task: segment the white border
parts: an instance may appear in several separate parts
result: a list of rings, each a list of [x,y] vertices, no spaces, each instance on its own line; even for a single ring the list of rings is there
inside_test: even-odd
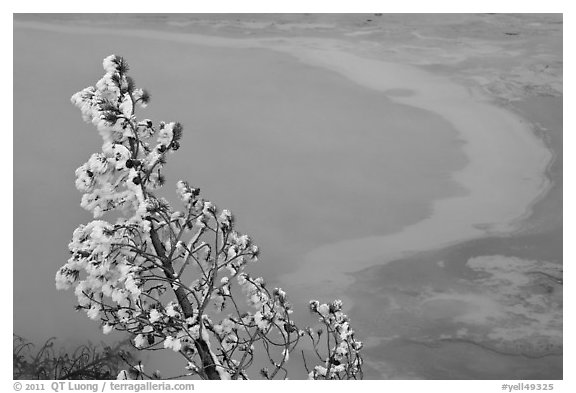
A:
[[[571,70],[574,70],[573,51],[568,48],[573,45],[573,20],[569,2],[560,0],[528,1],[480,0],[471,5],[467,2],[439,0],[433,1],[388,2],[381,0],[357,0],[345,2],[327,2],[307,0],[292,0],[281,3],[249,0],[238,1],[224,0],[213,2],[187,2],[175,0],[156,2],[125,0],[120,2],[114,2],[114,12],[171,13],[193,12],[198,13],[285,13],[298,12],[347,13],[380,12],[412,13],[463,12],[469,13],[478,12],[559,12],[564,13],[564,52],[566,73],[564,77],[565,93],[564,110],[565,146],[573,146],[574,121],[572,115],[574,104],[572,95],[573,81]],[[555,385],[553,392],[572,392],[576,386],[573,370],[575,366],[574,357],[574,339],[571,333],[575,331],[573,307],[574,292],[572,263],[575,263],[570,226],[574,217],[574,186],[571,179],[574,167],[574,162],[571,154],[565,154],[564,169],[568,175],[564,185],[566,205],[564,216],[566,221],[564,237],[565,281],[569,284],[565,287],[564,298],[569,300],[565,308],[564,329],[567,333],[564,337],[564,381],[549,381]],[[358,383],[364,388],[375,391],[402,392],[406,391],[471,392],[500,392],[503,381],[363,381],[353,382],[354,386],[343,382],[330,384],[331,389],[342,392],[356,388]],[[112,3],[101,1],[89,3],[80,1],[10,1],[2,3],[2,54],[12,56],[13,13],[107,12],[106,6]],[[0,155],[6,178],[3,183],[9,183],[9,191],[1,194],[5,221],[2,226],[2,248],[4,252],[4,261],[12,277],[13,180],[12,175],[13,152],[11,150]],[[2,328],[3,338],[2,371],[3,391],[12,391],[11,370],[8,351],[12,343],[12,323],[3,323]],[[6,91],[2,96],[2,113],[5,127],[12,130],[12,95]],[[12,316],[13,291],[12,280],[5,280],[1,293],[5,299],[3,313]],[[272,385],[255,382],[234,384],[234,390],[243,391],[257,389],[268,390]],[[3,74],[13,75],[13,61],[2,61]],[[292,381],[282,384],[282,390],[298,388],[304,381]],[[214,386],[199,382],[196,390],[210,389]],[[13,147],[12,131],[5,130],[5,137]],[[565,153],[570,153],[569,148],[564,148]]]

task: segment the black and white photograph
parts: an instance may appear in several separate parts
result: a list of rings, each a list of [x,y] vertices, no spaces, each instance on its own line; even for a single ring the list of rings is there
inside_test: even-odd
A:
[[[123,380],[192,382],[204,380],[498,380],[492,391],[515,391],[514,381],[530,381],[548,391],[563,379],[563,13],[140,13],[137,7],[130,13],[13,13],[13,380]]]

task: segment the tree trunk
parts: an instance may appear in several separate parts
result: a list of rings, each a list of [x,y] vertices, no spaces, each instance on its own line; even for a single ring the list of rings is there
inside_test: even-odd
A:
[[[201,359],[203,372],[209,380],[217,380],[221,379],[207,342],[200,338],[195,341],[195,346]],[[165,249],[157,234],[156,230],[152,226],[150,233],[153,246],[157,254],[162,261],[163,267],[166,269],[165,274],[167,279],[173,282],[174,278],[174,270],[171,263],[166,256]],[[186,319],[194,317],[194,310],[192,304],[188,298],[185,290],[179,285],[178,288],[174,290],[176,297]]]

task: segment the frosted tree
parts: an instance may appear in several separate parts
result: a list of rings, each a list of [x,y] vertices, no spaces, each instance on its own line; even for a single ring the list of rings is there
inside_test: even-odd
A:
[[[133,346],[142,350],[169,349],[184,357],[183,375],[196,375],[204,379],[249,379],[248,370],[260,353],[270,365],[260,369],[260,376],[269,379],[287,377],[286,363],[303,339],[309,340],[308,350],[317,365],[309,368],[303,349],[297,355],[304,357],[304,365],[310,379],[357,379],[362,377],[361,341],[357,341],[339,300],[326,304],[310,301],[310,311],[317,315],[321,329],[299,329],[291,317],[292,311],[285,292],[279,288],[269,289],[261,277],[253,277],[244,270],[258,260],[259,250],[249,237],[235,230],[233,215],[227,209],[220,210],[212,203],[200,196],[200,190],[183,181],[178,181],[176,187],[181,206],[179,210],[173,209],[167,200],[154,194],[165,182],[162,171],[169,154],[179,149],[183,126],[176,122],[154,124],[150,119],[138,120],[135,114],[136,107],[145,107],[151,98],[146,91],[136,87],[128,72],[128,65],[122,57],[111,55],[103,61],[105,74],[96,84],[73,95],[72,101],[81,111],[84,120],[95,125],[103,139],[102,149],[76,170],[76,188],[83,193],[81,206],[93,214],[94,220],[77,228],[69,245],[71,257],[56,273],[57,289],[74,288],[79,310],[84,310],[88,317],[101,323],[104,335],[114,330],[130,333]],[[138,364],[136,374],[123,372],[119,377],[131,375],[153,378]],[[114,223],[102,220],[103,215],[116,211]]]

